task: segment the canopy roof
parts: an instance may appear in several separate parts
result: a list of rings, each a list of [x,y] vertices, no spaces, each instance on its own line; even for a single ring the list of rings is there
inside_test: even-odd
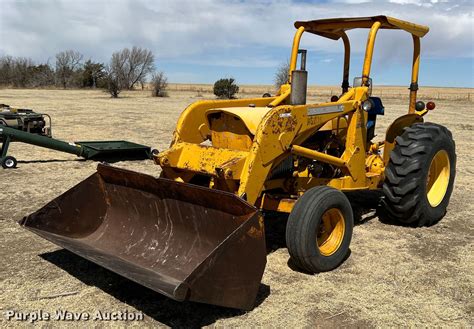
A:
[[[306,32],[308,32],[332,39],[337,40],[345,33],[345,31],[357,28],[371,28],[374,22],[380,22],[381,24],[380,29],[400,29],[422,38],[430,29],[426,26],[420,25],[386,16],[374,16],[372,17],[333,18],[309,21],[298,21],[294,24],[296,28],[304,27]]]

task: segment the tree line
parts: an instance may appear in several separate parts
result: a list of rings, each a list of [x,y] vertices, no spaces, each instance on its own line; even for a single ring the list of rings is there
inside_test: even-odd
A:
[[[151,50],[139,47],[125,48],[112,54],[110,61],[106,63],[96,62],[90,59],[84,60],[83,54],[74,50],[61,51],[55,55],[54,63],[49,62],[37,64],[29,58],[21,57],[15,57],[6,55],[0,57],[0,85],[5,86],[19,88],[55,87],[65,88],[102,88],[109,92],[112,97],[117,97],[122,90],[132,90],[139,85],[143,89],[145,83],[150,81],[152,85],[152,94],[159,97],[166,96],[167,79],[163,72],[157,72],[154,62],[155,58]]]
[[[122,49],[113,53],[108,63],[96,62],[90,59],[84,60],[83,54],[74,50],[61,51],[55,55],[54,63],[49,62],[36,64],[31,58],[7,56],[0,56],[0,86],[19,88],[55,87],[64,88],[101,88],[109,92],[112,97],[117,98],[122,90],[132,90],[139,86],[143,89],[146,82],[151,82],[152,96],[159,97],[164,97],[168,95],[166,89],[168,85],[167,78],[163,72],[156,71],[154,54],[149,49],[138,47]],[[218,79],[214,85],[214,94],[219,98],[234,98],[240,88],[232,78]],[[289,63],[285,62],[278,67],[275,76],[275,84],[276,90],[288,80]]]

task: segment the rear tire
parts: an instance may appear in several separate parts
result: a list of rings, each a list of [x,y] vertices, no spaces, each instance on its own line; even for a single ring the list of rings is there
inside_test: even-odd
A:
[[[384,197],[382,201],[382,212],[390,220],[414,226],[429,226],[439,221],[445,214],[453,188],[456,171],[456,162],[455,145],[450,131],[445,127],[431,123],[417,123],[405,129],[403,135],[396,137],[396,144],[390,155],[390,160],[385,172],[385,180],[383,186]]]
[[[16,168],[17,164],[17,160],[14,157],[10,156],[5,156],[1,161],[1,166],[5,169],[9,169]]]
[[[342,192],[333,188],[325,186],[319,186],[308,190],[298,200],[289,216],[286,231],[286,242],[290,255],[297,266],[311,273],[323,272],[332,270],[340,265],[348,254],[353,228],[353,214],[350,202]]]

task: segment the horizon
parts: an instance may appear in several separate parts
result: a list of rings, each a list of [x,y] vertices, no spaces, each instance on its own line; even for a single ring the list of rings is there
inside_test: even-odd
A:
[[[474,87],[470,87],[460,86],[461,87],[453,86],[455,87],[447,86],[423,85],[420,84],[419,87],[420,89],[425,88],[430,88],[463,89],[474,89]],[[213,86],[214,82],[209,83],[193,82],[177,82],[169,81],[168,84],[189,85],[200,85]],[[240,86],[254,87],[269,86],[275,87],[275,85],[271,83],[266,84],[248,83],[239,83],[237,80],[236,83]],[[341,85],[332,85],[326,84],[328,85],[314,84],[308,84],[308,89],[309,87],[330,88],[341,88]],[[406,85],[395,85],[383,84],[373,85],[373,89],[374,88],[382,87],[387,88],[393,87],[398,88],[406,88]]]
[[[233,77],[240,85],[272,85],[277,67],[289,59],[294,31],[293,21],[333,17],[387,15],[431,27],[430,31],[421,41],[420,86],[463,88],[474,88],[474,23],[473,6],[470,1],[439,0],[325,0],[313,1],[289,0],[229,1],[208,0],[199,2],[162,0],[157,2],[122,0],[116,1],[112,7],[108,0],[75,2],[68,0],[60,0],[53,2],[0,0],[0,54],[30,58],[37,63],[54,62],[54,54],[69,49],[79,50],[88,59],[108,64],[111,54],[126,47],[138,46],[153,50],[157,70],[165,73],[170,83],[212,83],[220,78]],[[413,49],[411,38],[406,32],[393,30],[380,30],[377,36],[371,74],[375,86],[406,86],[410,85],[412,53]],[[303,35],[301,47],[308,50],[309,85],[339,85],[342,79],[343,51],[342,42],[329,40],[308,33]],[[349,31],[352,51],[350,81],[361,73],[368,29]]]

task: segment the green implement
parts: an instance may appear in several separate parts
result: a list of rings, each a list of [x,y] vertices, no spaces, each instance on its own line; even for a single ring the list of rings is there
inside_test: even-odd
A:
[[[107,161],[112,162],[117,161],[150,159],[152,151],[150,147],[126,141],[96,141],[74,142],[67,142],[48,137],[11,128],[4,126],[0,126],[0,136],[3,144],[0,153],[0,162],[3,168],[7,169],[16,167],[16,159],[11,156],[7,156],[8,147],[12,141],[16,141],[34,145],[67,153],[74,154],[83,158],[98,161]]]

